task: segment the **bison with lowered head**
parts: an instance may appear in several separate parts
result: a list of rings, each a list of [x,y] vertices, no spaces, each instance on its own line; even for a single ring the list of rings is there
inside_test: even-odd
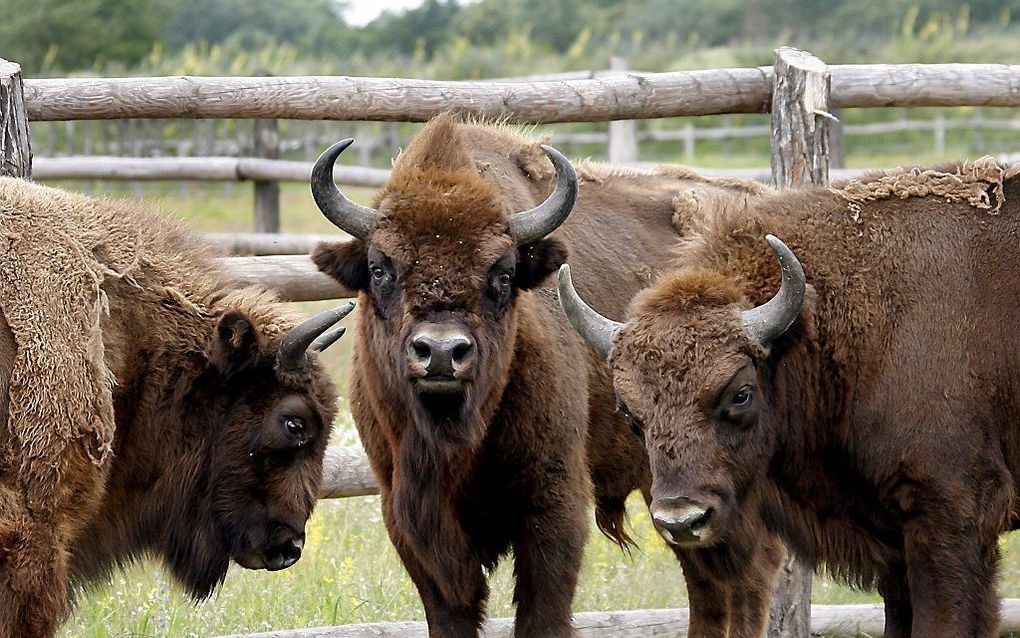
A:
[[[93,199],[9,178],[0,178],[0,307],[0,525],[0,637],[51,637],[67,612],[69,586],[100,579],[116,566],[145,555],[162,558],[177,581],[195,598],[207,597],[224,578],[231,559],[246,568],[277,570],[293,565],[301,555],[306,521],[316,503],[324,451],[335,409],[335,391],[315,353],[339,338],[342,330],[326,331],[350,310],[346,306],[295,325],[273,293],[237,284],[180,226],[134,205]]]
[[[747,183],[712,184],[688,173],[634,172],[587,166],[580,169],[583,189],[572,165],[556,151],[501,127],[462,123],[447,115],[431,121],[399,158],[373,209],[350,202],[332,181],[332,167],[350,139],[326,150],[313,171],[312,191],[325,216],[357,240],[320,246],[313,256],[320,269],[359,293],[364,313],[357,324],[350,392],[354,419],[381,486],[384,517],[388,532],[423,599],[431,636],[476,637],[487,597],[486,572],[510,549],[515,555],[517,636],[570,636],[571,604],[587,532],[587,507],[594,484],[596,519],[602,531],[622,545],[628,540],[623,528],[624,500],[631,491],[649,487],[647,460],[640,442],[616,411],[606,363],[575,334],[560,312],[547,278],[566,258],[568,249],[590,272],[585,288],[621,313],[628,299],[649,282],[675,241],[673,196],[687,185],[739,200],[761,194]],[[682,551],[689,582],[703,595],[704,606],[695,598],[695,620],[721,616],[727,624],[732,602],[737,626],[762,627],[775,556],[755,553],[750,537],[721,564],[746,563],[748,589],[735,592],[713,580],[714,566]]]
[[[886,601],[886,637],[989,637],[997,635],[998,607],[994,587],[998,537],[1016,517],[1016,488],[1020,473],[1020,345],[1020,264],[1015,258],[1020,226],[1020,170],[985,161],[935,170],[902,170],[871,176],[830,189],[814,188],[765,198],[740,214],[721,214],[681,241],[680,268],[635,298],[627,324],[607,320],[585,305],[573,290],[567,269],[561,270],[560,297],[579,332],[609,357],[617,396],[646,440],[653,476],[651,511],[660,532],[678,546],[709,547],[748,517],[762,517],[801,557],[860,587],[877,587]]]

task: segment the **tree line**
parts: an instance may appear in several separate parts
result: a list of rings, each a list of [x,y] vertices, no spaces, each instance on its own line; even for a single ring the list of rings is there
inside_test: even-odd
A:
[[[385,13],[364,27],[354,27],[344,19],[345,0],[179,0],[174,3],[146,0],[6,0],[0,3],[0,56],[19,61],[29,74],[86,72],[112,66],[130,71],[158,54],[172,56],[191,47],[225,47],[233,52],[256,52],[284,45],[305,60],[374,60],[398,56],[425,64],[454,50],[493,51],[496,59],[488,65],[499,65],[498,53],[515,49],[523,41],[547,56],[582,56],[595,50],[627,55],[665,46],[671,51],[692,52],[724,47],[765,47],[776,42],[799,44],[821,55],[846,61],[865,58],[878,47],[912,38],[943,39],[987,35],[1013,34],[1020,19],[1020,0],[883,0],[645,0],[476,0],[425,0],[419,7],[402,13]]]

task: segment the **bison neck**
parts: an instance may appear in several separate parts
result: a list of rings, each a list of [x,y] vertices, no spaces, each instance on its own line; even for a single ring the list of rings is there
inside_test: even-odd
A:
[[[210,555],[208,548],[217,546],[216,538],[209,538],[208,507],[196,507],[205,488],[203,475],[198,471],[207,455],[209,422],[199,412],[211,407],[205,398],[191,396],[207,364],[203,354],[215,328],[214,320],[206,316],[176,312],[158,303],[147,303],[143,295],[131,295],[115,285],[110,292],[111,311],[105,332],[108,363],[118,379],[114,392],[116,429],[112,467],[100,512],[82,535],[88,551],[73,551],[72,570],[76,581],[91,581],[105,576],[113,566],[143,555],[158,555],[166,560],[177,578],[199,597],[207,596],[226,573],[227,559]]]
[[[450,601],[469,605],[485,587],[484,572],[509,548],[525,514],[521,495],[542,489],[530,482],[540,480],[532,474],[550,453],[545,447],[554,448],[554,454],[577,453],[570,466],[583,469],[585,375],[574,370],[549,370],[555,362],[576,361],[581,355],[564,353],[572,344],[565,329],[548,328],[553,316],[532,294],[521,297],[517,308],[519,328],[513,330],[513,347],[504,360],[488,366],[497,381],[478,399],[471,427],[482,428],[469,444],[449,445],[427,430],[436,424],[419,418],[407,392],[394,391],[402,382],[388,365],[384,341],[371,325],[361,325],[356,336],[351,394],[352,409],[365,447],[380,478],[387,527],[402,556],[413,556]],[[537,426],[549,429],[535,434]]]

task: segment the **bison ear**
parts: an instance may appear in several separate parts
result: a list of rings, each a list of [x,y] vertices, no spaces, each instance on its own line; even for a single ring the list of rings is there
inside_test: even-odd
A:
[[[558,270],[561,265],[567,262],[568,251],[565,245],[556,239],[545,239],[519,247],[518,252],[518,260],[516,268],[515,283],[519,289],[526,290],[533,288],[539,285],[552,273]]]
[[[222,369],[226,369],[239,360],[250,358],[253,352],[257,347],[257,339],[254,327],[248,318],[239,311],[231,311],[222,316],[217,325],[217,341],[214,347],[214,355],[217,365]]]
[[[367,245],[362,240],[352,240],[347,242],[321,243],[316,246],[311,255],[311,259],[320,271],[336,280],[343,285],[352,290],[365,291],[369,286],[369,273],[367,259]]]

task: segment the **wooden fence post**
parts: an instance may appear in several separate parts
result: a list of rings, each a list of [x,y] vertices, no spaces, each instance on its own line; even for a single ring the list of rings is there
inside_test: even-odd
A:
[[[771,160],[773,181],[781,189],[811,184],[824,185],[828,183],[829,157],[829,131],[833,118],[829,112],[830,74],[825,64],[810,54],[788,47],[776,49],[774,60],[775,78],[772,101],[772,145]],[[769,638],[808,638],[810,634],[810,605],[812,570],[789,555],[780,570],[774,595],[768,634]]]
[[[608,159],[610,163],[616,164],[637,162],[638,158],[638,143],[636,135],[636,123],[632,120],[610,121],[609,130]],[[626,60],[619,57],[612,57],[610,63],[610,69],[615,72],[628,71],[628,66]]]
[[[280,187],[277,181],[254,181],[254,231],[258,233],[278,233],[280,229]],[[254,135],[253,144],[255,157],[269,159],[279,159],[280,151],[278,121],[274,119],[256,119],[254,126]],[[267,72],[261,71],[254,74],[258,76],[269,76]]]
[[[0,59],[0,175],[12,176],[27,179],[31,179],[32,159],[27,112],[25,107],[21,71],[20,65]]]

